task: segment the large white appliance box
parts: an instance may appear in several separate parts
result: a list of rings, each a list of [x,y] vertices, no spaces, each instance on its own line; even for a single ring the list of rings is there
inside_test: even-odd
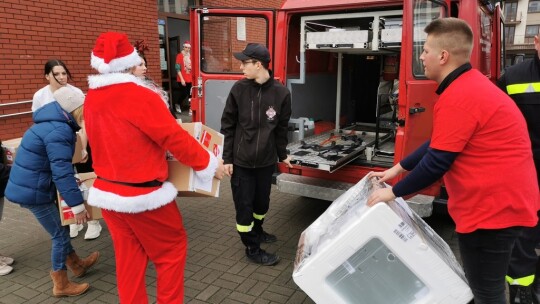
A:
[[[453,304],[468,303],[473,297],[461,267],[447,244],[417,215],[399,198],[389,203],[379,203],[372,207],[366,205],[367,198],[372,191],[381,185],[365,178],[332,203],[330,207],[311,225],[302,233],[299,243],[293,275],[294,280],[314,302],[323,304],[332,303],[400,304],[404,303],[425,304]]]

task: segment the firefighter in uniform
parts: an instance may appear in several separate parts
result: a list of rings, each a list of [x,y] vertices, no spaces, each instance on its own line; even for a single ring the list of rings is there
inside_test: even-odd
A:
[[[234,53],[235,58],[241,61],[240,67],[246,78],[238,81],[232,87],[226,102],[221,121],[221,131],[225,139],[223,157],[227,173],[231,178],[231,186],[236,212],[236,226],[242,241],[246,248],[246,255],[252,262],[266,266],[275,265],[280,260],[277,255],[268,253],[260,248],[260,243],[270,243],[278,240],[275,236],[264,232],[262,225],[269,206],[272,177],[277,160],[281,161],[291,167],[290,158],[286,153],[288,123],[291,113],[291,99],[289,90],[279,82],[273,79],[272,73],[269,69],[270,55],[268,49],[261,44],[249,43],[242,52]]]
[[[509,67],[498,81],[497,85],[513,99],[523,114],[526,120],[532,145],[533,154],[538,180],[540,180],[540,70],[540,46],[539,35],[535,36],[534,40],[535,48],[537,52],[534,58]],[[538,257],[535,250],[540,240],[540,225],[524,231],[522,235],[517,241],[514,247],[506,279],[510,286],[510,304],[518,303],[522,304],[535,303],[540,303],[540,285],[535,275],[540,274]]]

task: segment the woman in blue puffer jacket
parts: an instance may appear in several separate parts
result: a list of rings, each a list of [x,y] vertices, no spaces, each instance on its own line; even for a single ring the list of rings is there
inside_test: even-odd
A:
[[[82,276],[88,268],[95,264],[99,258],[99,252],[95,252],[84,259],[80,259],[76,254],[71,244],[68,226],[62,226],[58,206],[55,201],[57,189],[66,202],[72,209],[78,224],[84,223],[89,216],[84,206],[82,194],[75,179],[72,163],[76,140],[76,131],[82,126],[84,94],[68,87],[62,87],[54,92],[55,102],[50,103],[37,110],[33,115],[34,124],[25,133],[18,149],[5,192],[6,199],[30,210],[42,226],[51,235],[52,245],[52,270],[50,274],[53,281],[53,295],[57,297],[81,295],[90,287],[88,283],[79,284],[67,280],[66,266],[73,272],[75,277]]]

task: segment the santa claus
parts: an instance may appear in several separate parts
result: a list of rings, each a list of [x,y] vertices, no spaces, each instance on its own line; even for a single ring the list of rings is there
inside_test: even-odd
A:
[[[102,213],[112,237],[116,258],[116,268],[119,298],[121,303],[146,303],[145,271],[149,259],[155,264],[157,275],[157,302],[162,303],[183,303],[183,281],[186,256],[187,240],[180,212],[175,202],[177,191],[171,183],[167,182],[168,170],[165,155],[168,150],[177,160],[195,169],[199,179],[209,180],[213,177],[222,178],[224,174],[223,162],[201,147],[196,140],[180,127],[164,106],[160,95],[145,86],[142,80],[129,72],[132,67],[140,64],[141,59],[125,34],[112,32],[99,35],[91,55],[91,65],[100,73],[89,77],[89,89],[85,102],[84,116],[87,135],[93,151],[93,167],[98,177],[89,193],[88,204],[102,208]]]

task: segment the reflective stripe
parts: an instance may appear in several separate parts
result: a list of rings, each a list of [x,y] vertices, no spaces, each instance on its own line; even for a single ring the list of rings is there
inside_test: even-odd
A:
[[[531,93],[540,92],[540,82],[535,82],[537,83],[527,83],[517,84],[507,85],[506,89],[509,95],[525,93]]]
[[[528,286],[532,284],[534,280],[535,276],[536,275],[531,275],[524,277],[520,278],[516,278],[514,279],[508,276],[505,277],[507,282],[511,285]]]
[[[265,214],[261,215],[253,213],[253,217],[258,220],[263,220],[265,218]]]
[[[237,230],[239,232],[250,232],[252,229],[254,225],[253,221],[249,226],[242,225],[238,224],[236,224]]]

